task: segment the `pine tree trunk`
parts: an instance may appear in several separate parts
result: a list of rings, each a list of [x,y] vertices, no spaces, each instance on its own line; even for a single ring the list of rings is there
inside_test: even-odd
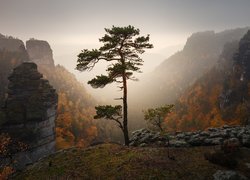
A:
[[[124,87],[123,92],[123,130],[125,145],[128,146],[129,146],[129,142],[128,127],[128,114],[127,99],[127,80],[125,75],[123,75],[123,89]]]

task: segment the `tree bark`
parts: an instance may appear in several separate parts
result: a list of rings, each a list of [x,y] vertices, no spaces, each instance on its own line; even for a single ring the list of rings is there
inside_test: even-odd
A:
[[[128,127],[128,114],[127,99],[127,81],[126,76],[127,75],[123,74],[123,88],[124,86],[123,91],[123,130],[125,145],[128,146],[129,146],[129,142]]]
[[[124,142],[126,146],[129,146],[129,142],[128,125],[128,114],[127,97],[127,83],[126,70],[125,67],[122,73],[123,90],[123,130],[124,138]],[[123,44],[126,39],[125,37],[124,40],[121,42],[121,46],[119,50],[119,54],[121,58],[121,62],[124,67],[126,66],[125,64],[125,60],[122,52]]]
[[[161,124],[158,124],[158,126],[160,130],[160,132],[163,132],[163,128],[162,128]]]

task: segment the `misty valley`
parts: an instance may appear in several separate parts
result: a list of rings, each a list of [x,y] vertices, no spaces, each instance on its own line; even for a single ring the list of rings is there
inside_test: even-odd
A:
[[[88,83],[81,82],[79,77],[61,64],[55,64],[52,46],[45,40],[39,40],[32,38],[24,42],[18,38],[0,34],[0,179],[186,179],[250,179],[250,31],[249,27],[230,29],[218,32],[210,31],[197,32],[188,37],[184,46],[163,61],[149,73],[140,72],[144,64],[144,60],[141,55],[154,47],[151,38],[154,34],[147,35],[145,31],[130,25],[125,27],[113,26],[105,29],[105,34],[99,37],[100,46],[96,49],[89,48],[79,51],[74,63],[79,73],[91,71],[101,60],[106,62],[104,73],[98,74],[93,78],[85,79]],[[94,95],[88,85],[103,92],[104,99]],[[104,91],[109,85],[112,90]]]

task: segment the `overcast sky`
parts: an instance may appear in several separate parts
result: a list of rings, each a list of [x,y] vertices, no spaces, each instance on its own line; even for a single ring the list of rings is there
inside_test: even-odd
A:
[[[157,54],[159,59],[158,63],[186,42],[186,38],[194,32],[208,30],[220,31],[226,29],[249,26],[250,24],[250,0],[0,0],[0,33],[17,37],[25,41],[30,38],[47,40],[51,45],[53,50],[56,63],[63,64],[72,70],[76,62],[76,55],[84,48],[98,47],[98,38],[103,36],[105,27],[111,27],[112,25],[123,26],[132,25],[141,29],[141,34],[151,34],[151,41],[155,47],[150,53]]]

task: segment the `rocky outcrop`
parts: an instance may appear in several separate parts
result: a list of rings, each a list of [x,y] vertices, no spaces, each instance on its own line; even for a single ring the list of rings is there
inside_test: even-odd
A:
[[[28,55],[26,50],[22,41],[18,39],[14,39],[14,38],[1,35],[0,36],[0,85],[0,106],[1,108],[4,104],[4,100],[6,96],[7,92],[8,81],[8,77],[11,73],[12,69],[21,64],[22,62],[29,61]]]
[[[135,146],[169,146],[176,147],[199,146],[207,146],[220,145],[226,142],[239,142],[240,145],[246,147],[250,147],[250,126],[245,127],[237,126],[230,127],[226,125],[220,128],[210,128],[206,131],[186,132],[181,132],[174,135],[163,136],[158,132],[153,132],[149,130],[145,129],[138,130],[132,133],[130,145]]]
[[[96,126],[92,121],[93,110],[96,103],[95,99],[88,93],[83,85],[77,81],[76,77],[65,68],[60,65],[55,66],[54,63],[52,51],[48,42],[34,39],[29,39],[26,44],[28,50],[24,49],[24,53],[20,53],[15,51],[11,52],[0,52],[0,107],[2,107],[6,104],[4,100],[6,98],[8,87],[8,77],[12,71],[12,69],[24,62],[28,61],[36,63],[38,67],[38,71],[43,74],[44,78],[49,80],[50,84],[57,90],[58,94],[62,95],[61,98],[63,105],[57,110],[61,112],[57,119],[57,123],[63,125],[57,126],[57,148],[63,148],[71,146],[75,144],[82,144],[87,145],[96,136],[93,132],[97,130],[91,131],[92,135],[91,139],[87,132],[89,128]],[[64,116],[74,117],[69,119],[75,119],[69,125],[65,125]],[[73,103],[74,108],[69,108],[69,111],[65,112],[65,106],[67,106],[69,101]],[[100,138],[103,138],[103,132],[100,132]],[[6,38],[6,36],[0,35],[0,38]],[[0,111],[0,117],[4,115]],[[108,129],[106,135],[110,134]],[[83,122],[81,117],[85,117]],[[28,56],[24,56],[25,53]]]
[[[49,67],[54,67],[54,62],[53,57],[52,50],[50,46],[47,41],[37,40],[33,39],[29,39],[31,40],[26,41],[26,45],[27,51],[31,60],[31,61],[35,62],[38,66],[42,65],[51,66]]]
[[[229,74],[225,79],[223,90],[219,98],[220,109],[224,116],[229,116],[229,118],[236,119],[238,115],[234,114],[237,110],[242,112],[241,115],[241,124],[250,124],[250,115],[249,111],[250,105],[249,99],[250,100],[249,88],[250,80],[250,31],[248,31],[240,41],[238,49],[234,54],[233,59],[233,64]]]
[[[55,121],[57,114],[57,94],[54,89],[50,86],[48,80],[43,79],[41,74],[37,71],[37,65],[34,63],[26,62],[15,68],[9,77],[8,96],[4,107],[1,112],[2,115],[0,120],[1,124],[0,129],[0,133],[8,133],[13,138],[15,138],[28,145],[28,151],[20,153],[15,156],[18,168],[21,168],[28,164],[37,160],[42,157],[55,151]]]
[[[229,170],[225,171],[219,170],[213,175],[214,180],[247,180],[248,178],[239,173],[235,171]]]
[[[242,73],[244,73],[240,76],[244,76],[239,80],[244,81],[245,79],[250,80],[250,47],[250,32],[249,30],[241,40],[239,44],[239,48],[238,53],[236,53],[234,57],[235,63],[235,65],[241,65],[243,69],[242,68]]]
[[[209,52],[210,55],[216,55],[220,52],[222,47],[220,43],[219,45],[216,39],[217,34],[213,31],[206,31],[204,32],[200,32],[194,33],[188,38],[183,50],[183,52],[187,55],[188,55],[192,56],[194,52],[195,52],[199,53],[196,55],[201,55]],[[207,43],[202,43],[202,42],[206,42]]]
[[[208,31],[195,33],[190,36],[187,40],[186,44],[183,49],[171,56],[160,64],[153,72],[140,78],[140,83],[136,84],[131,93],[137,98],[131,98],[130,102],[134,104],[136,108],[139,101],[144,103],[139,107],[143,106],[147,107],[156,106],[159,104],[174,103],[185,91],[185,90],[194,84],[197,79],[198,79],[216,65],[225,44],[234,41],[238,41],[242,38],[249,28],[240,28],[238,29],[228,30],[216,33],[212,31]],[[143,91],[145,93],[139,93]]]
[[[11,52],[23,52],[25,49],[24,43],[20,40],[15,38],[2,35],[0,35],[0,50],[3,50]]]

